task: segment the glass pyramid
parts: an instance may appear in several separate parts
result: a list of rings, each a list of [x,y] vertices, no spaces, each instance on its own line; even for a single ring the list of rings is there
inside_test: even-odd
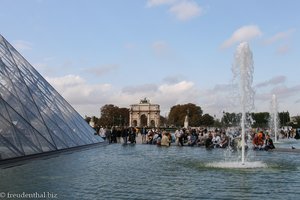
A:
[[[103,142],[101,137],[94,135],[95,131],[87,123],[57,91],[28,63],[4,37],[0,35],[0,161],[13,158],[36,154],[96,143]]]

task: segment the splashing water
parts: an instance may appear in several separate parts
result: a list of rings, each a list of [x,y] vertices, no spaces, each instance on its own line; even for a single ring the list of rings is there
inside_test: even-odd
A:
[[[235,55],[235,61],[232,68],[233,75],[234,81],[238,89],[238,93],[240,108],[242,112],[241,127],[242,131],[241,136],[242,139],[241,144],[242,148],[241,157],[241,161],[239,160],[240,156],[236,158],[224,156],[229,158],[223,162],[214,162],[205,164],[207,167],[218,168],[250,169],[253,168],[266,168],[268,165],[260,161],[249,161],[249,159],[245,160],[245,132],[251,128],[251,119],[249,115],[250,111],[254,109],[254,91],[252,87],[253,77],[254,68],[253,63],[252,53],[249,46],[248,42],[243,42],[237,47]],[[230,149],[225,153],[230,155]],[[248,157],[250,154],[248,151]]]
[[[209,163],[206,165],[207,167],[218,168],[222,168],[239,169],[246,169],[263,168],[267,168],[267,164],[264,163],[260,161],[247,162],[241,163],[243,162],[237,162],[231,161],[233,162],[227,161],[229,162],[215,162]]]
[[[245,130],[247,125],[247,118],[246,114],[250,112],[254,107],[254,91],[252,87],[254,67],[253,64],[252,52],[251,51],[248,43],[246,42],[242,42],[244,43],[240,43],[236,50],[235,57],[235,62],[232,68],[233,75],[234,79],[237,83],[239,90],[239,97],[242,114],[241,124],[242,134],[241,133],[242,141],[242,164],[245,164]]]
[[[277,138],[279,126],[278,108],[278,106],[277,99],[275,94],[272,95],[271,108],[271,114],[269,124],[269,126],[272,134],[273,133],[275,134],[274,138],[275,136],[274,142],[277,143],[278,143]]]

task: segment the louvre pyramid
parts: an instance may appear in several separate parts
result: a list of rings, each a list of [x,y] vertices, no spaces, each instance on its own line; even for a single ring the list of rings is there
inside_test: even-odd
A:
[[[8,159],[64,149],[96,143],[103,142],[102,138],[94,135],[94,131],[74,109],[70,105],[16,50],[5,38],[0,35],[0,161]]]

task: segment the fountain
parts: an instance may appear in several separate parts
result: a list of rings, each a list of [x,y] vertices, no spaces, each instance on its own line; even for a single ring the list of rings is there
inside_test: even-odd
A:
[[[235,62],[232,68],[234,79],[238,82],[239,90],[239,97],[242,114],[241,123],[241,127],[242,131],[241,135],[242,139],[241,143],[242,145],[242,163],[244,166],[245,162],[245,138],[246,120],[246,116],[247,112],[250,112],[254,107],[254,92],[252,88],[253,77],[253,73],[254,69],[253,64],[252,53],[249,46],[247,42],[242,42],[237,48],[235,55]]]
[[[264,163],[259,161],[245,162],[245,148],[246,144],[245,139],[246,133],[246,129],[250,127],[250,123],[247,122],[251,119],[247,116],[254,107],[254,91],[252,87],[253,77],[254,68],[253,63],[252,53],[249,46],[248,42],[240,43],[236,50],[235,57],[235,61],[232,67],[233,77],[236,87],[237,85],[238,91],[239,102],[240,108],[238,109],[242,112],[241,115],[241,162],[237,161],[228,161],[217,163],[209,163],[208,165],[209,167],[228,168],[262,168],[268,166]]]
[[[278,143],[278,139],[277,141],[278,135],[279,122],[278,111],[278,106],[277,99],[275,94],[272,95],[271,108],[271,114],[269,124],[271,132],[272,133],[274,133],[274,138],[275,136],[274,143]]]

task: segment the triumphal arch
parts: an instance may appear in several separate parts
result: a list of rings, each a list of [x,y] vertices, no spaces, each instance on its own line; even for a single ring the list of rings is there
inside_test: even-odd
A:
[[[149,99],[145,98],[139,101],[141,102],[138,104],[134,104],[130,106],[130,114],[129,125],[133,127],[145,127],[143,126],[152,127],[159,127],[160,119],[160,106],[157,104],[151,104]]]

